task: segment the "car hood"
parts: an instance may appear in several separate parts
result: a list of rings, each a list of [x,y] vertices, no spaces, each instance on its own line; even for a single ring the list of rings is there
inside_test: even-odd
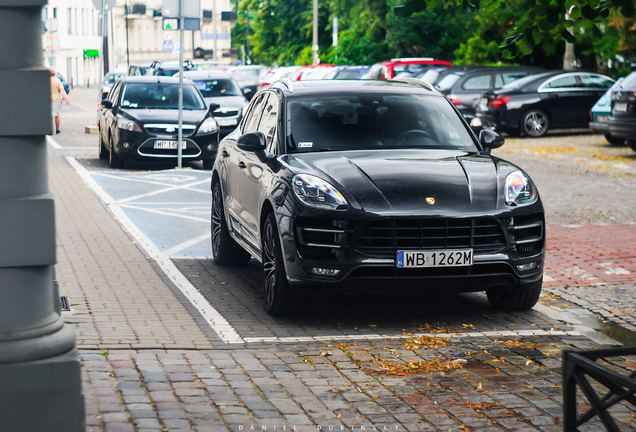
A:
[[[178,124],[178,110],[171,110],[163,109],[151,110],[147,109],[139,110],[128,110],[122,109],[121,112],[125,115],[136,120],[142,124],[155,123],[159,123]],[[199,124],[204,118],[207,112],[204,110],[197,111],[187,110],[182,110],[183,115],[182,120],[184,124]]]
[[[482,212],[495,210],[498,200],[497,167],[491,156],[444,150],[382,150],[371,152],[349,152],[313,153],[290,155],[288,161],[294,171],[315,175],[332,183],[349,200],[351,205],[371,213],[384,214],[464,214],[468,211]]]
[[[249,103],[247,101],[244,96],[223,96],[219,97],[208,97],[204,98],[208,106],[212,103],[218,104],[221,108],[229,108],[240,109]]]

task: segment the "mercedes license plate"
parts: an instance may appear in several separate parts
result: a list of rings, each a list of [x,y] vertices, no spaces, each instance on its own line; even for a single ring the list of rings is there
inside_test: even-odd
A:
[[[429,250],[407,251],[397,251],[397,268],[413,268],[436,267],[448,267],[471,266],[473,263],[473,249],[466,249],[446,250]]]
[[[614,110],[618,112],[623,112],[627,111],[627,103],[623,102],[616,102],[614,106]]]
[[[217,122],[219,126],[235,126],[237,123],[237,119],[216,119]]]
[[[155,140],[154,143],[154,148],[157,149],[177,149],[178,147],[177,141],[165,140]],[[185,149],[187,146],[185,141],[182,141],[181,146],[182,149]]]

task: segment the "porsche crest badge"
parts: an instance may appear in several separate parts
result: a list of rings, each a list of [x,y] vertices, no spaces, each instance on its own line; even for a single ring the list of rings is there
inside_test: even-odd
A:
[[[434,205],[436,201],[435,202],[435,198],[431,197],[427,197],[426,200],[426,202],[430,205]]]

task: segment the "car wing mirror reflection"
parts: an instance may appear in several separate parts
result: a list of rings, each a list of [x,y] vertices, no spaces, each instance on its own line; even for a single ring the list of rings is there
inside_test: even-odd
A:
[[[112,101],[105,99],[103,99],[100,104],[101,106],[102,107],[108,109],[112,109],[113,105]]]
[[[479,140],[483,147],[484,147],[484,151],[488,154],[490,154],[491,150],[502,147],[505,142],[505,138],[496,132],[489,129],[482,129],[479,134]]]

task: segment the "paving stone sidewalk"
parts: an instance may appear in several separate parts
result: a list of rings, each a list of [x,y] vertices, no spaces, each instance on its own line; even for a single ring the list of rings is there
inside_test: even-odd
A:
[[[71,154],[96,154],[96,136],[82,135],[84,124],[94,118],[94,112],[72,108],[62,111],[62,133],[54,139],[74,149],[49,151],[49,177],[56,204],[58,255],[56,271],[61,293],[70,297],[73,311],[64,318],[76,327],[84,344],[80,347],[85,398],[87,431],[234,431],[263,430],[530,431],[561,431],[562,427],[561,353],[562,349],[591,349],[616,345],[610,340],[592,340],[566,327],[554,335],[545,332],[537,336],[482,336],[479,328],[425,329],[423,336],[361,341],[324,341],[282,344],[218,345],[206,324],[192,312],[167,279],[133,242],[73,170],[64,157]],[[636,414],[633,407],[618,404],[612,411],[625,430],[635,430]],[[611,367],[629,371],[636,358],[615,358]],[[603,430],[599,422],[591,422],[580,430]],[[83,93],[71,91],[71,101],[80,99]]]

